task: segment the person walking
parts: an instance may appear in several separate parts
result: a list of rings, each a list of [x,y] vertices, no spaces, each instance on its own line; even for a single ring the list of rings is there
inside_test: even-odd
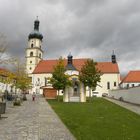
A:
[[[35,96],[36,98],[35,92],[33,92],[32,99],[32,101],[35,101]]]

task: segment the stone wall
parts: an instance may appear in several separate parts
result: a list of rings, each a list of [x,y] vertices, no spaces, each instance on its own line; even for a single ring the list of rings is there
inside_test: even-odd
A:
[[[127,102],[133,103],[136,104],[140,104],[140,87],[135,87],[133,88],[125,89],[115,90],[109,91],[109,97],[112,97],[116,99],[123,100]]]

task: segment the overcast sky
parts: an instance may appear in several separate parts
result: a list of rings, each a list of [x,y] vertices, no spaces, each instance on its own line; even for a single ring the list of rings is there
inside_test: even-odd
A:
[[[39,16],[40,24],[40,32],[44,35],[43,42],[43,48],[41,48],[45,51],[44,58],[47,59],[57,58],[60,56],[67,57],[70,51],[74,58],[92,58],[98,61],[110,61],[110,57],[113,49],[115,51],[121,74],[130,70],[140,69],[140,0],[0,0],[0,34],[4,34],[7,38],[8,46],[7,54],[13,56],[18,56],[24,59],[25,55],[25,49],[27,46],[28,37],[29,33],[33,30],[34,21],[38,15]]]

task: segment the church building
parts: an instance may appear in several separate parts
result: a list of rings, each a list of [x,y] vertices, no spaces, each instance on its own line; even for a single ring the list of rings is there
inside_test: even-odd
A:
[[[40,23],[38,19],[37,18],[34,22],[34,31],[29,34],[28,39],[28,46],[26,49],[26,70],[28,74],[32,79],[32,88],[31,92],[33,93],[34,92],[38,94],[42,94],[48,98],[54,98],[58,95],[57,90],[53,88],[49,82],[49,78],[51,78],[54,67],[58,63],[58,59],[43,60],[43,56],[42,43],[43,36],[39,31],[39,23]],[[66,72],[65,73],[69,75],[74,84],[73,85],[72,87],[68,87],[64,90],[66,91],[60,91],[63,96],[64,102],[70,102],[74,101],[85,102],[86,100],[86,96],[89,96],[89,89],[90,88],[86,87],[86,94],[84,91],[83,84],[79,81],[78,76],[81,69],[87,60],[82,58],[77,59],[73,59],[73,57],[70,53],[67,58],[68,59],[64,59],[64,64],[66,68]],[[108,94],[109,89],[110,90],[119,88],[120,80],[120,75],[119,68],[117,63],[115,54],[113,53],[111,57],[111,58],[110,62],[97,62],[97,66],[98,70],[102,73],[101,77],[101,81],[96,88],[96,90],[91,92],[93,96],[102,97],[103,92],[104,93]]]

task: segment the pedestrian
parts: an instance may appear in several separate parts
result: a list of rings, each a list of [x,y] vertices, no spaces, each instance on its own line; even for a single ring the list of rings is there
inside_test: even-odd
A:
[[[33,92],[32,99],[32,101],[35,101],[35,96],[36,98],[35,92]]]

